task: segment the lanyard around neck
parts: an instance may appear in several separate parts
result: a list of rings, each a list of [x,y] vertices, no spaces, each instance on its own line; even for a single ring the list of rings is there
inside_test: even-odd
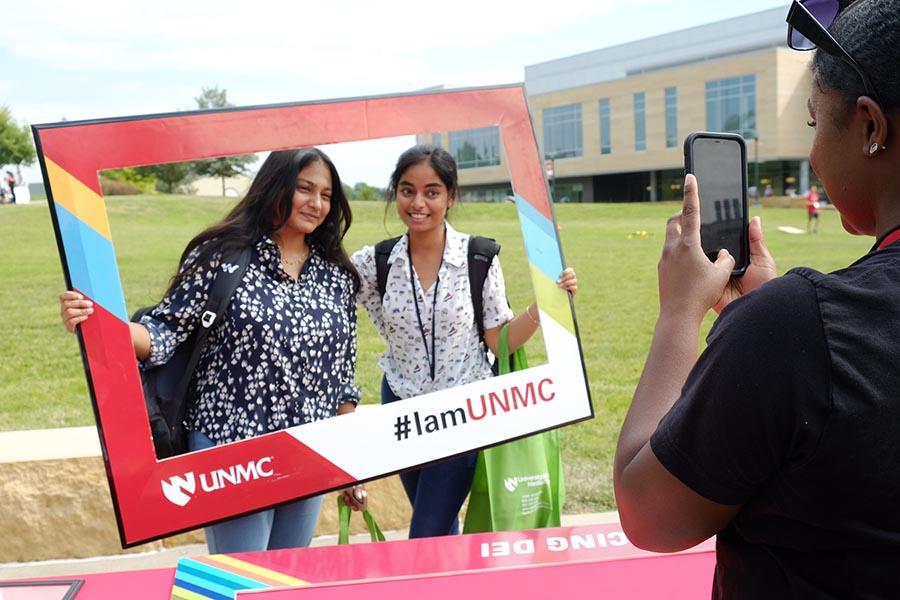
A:
[[[431,330],[431,350],[430,357],[427,355],[429,350],[424,327],[418,301],[418,296],[415,284],[415,280],[411,250],[407,240],[407,251],[408,255],[410,280],[414,302],[419,328],[426,353],[426,358],[429,358],[430,376],[433,383],[435,379],[436,362],[435,327],[436,301],[438,292],[440,272],[443,262],[443,254],[442,252],[441,262],[434,285]],[[423,295],[426,293],[423,288]]]
[[[880,250],[900,240],[900,226],[887,234],[884,238],[877,243],[875,249]]]

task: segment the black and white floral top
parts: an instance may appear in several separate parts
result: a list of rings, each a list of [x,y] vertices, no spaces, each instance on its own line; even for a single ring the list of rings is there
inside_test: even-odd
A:
[[[378,292],[374,247],[367,246],[352,255],[351,260],[360,274],[361,284],[357,298],[388,345],[379,363],[392,390],[399,398],[407,398],[485,379],[492,376],[490,361],[478,335],[468,275],[467,255],[469,235],[458,232],[447,223],[445,249],[437,283],[424,291],[416,273],[411,281],[408,254],[408,239],[405,234],[393,248],[388,260],[390,265],[383,301]],[[515,316],[507,303],[502,269],[497,255],[490,266],[483,290],[483,324],[485,329],[498,327]],[[434,356],[435,378],[431,378],[431,360]],[[431,335],[431,323],[435,324],[435,336]],[[413,300],[413,289],[418,297]]]
[[[211,331],[195,372],[196,400],[185,418],[188,429],[206,434],[218,445],[332,417],[342,402],[359,402],[360,390],[354,383],[357,346],[356,303],[351,276],[343,269],[326,261],[314,245],[297,281],[282,269],[279,247],[266,236],[256,243],[246,272],[220,322]],[[157,308],[141,321],[151,333],[151,354],[141,365],[148,367],[165,363],[198,324],[209,286],[221,258],[217,253],[207,266],[197,269],[193,277],[164,298]]]

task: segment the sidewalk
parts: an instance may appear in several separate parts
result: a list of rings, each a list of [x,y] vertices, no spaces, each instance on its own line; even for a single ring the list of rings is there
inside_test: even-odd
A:
[[[82,559],[58,560],[23,563],[0,563],[0,580],[52,577],[63,577],[84,574],[176,567],[178,560],[186,556],[199,556],[208,554],[205,545],[196,544],[146,553]],[[562,516],[562,526],[574,526],[579,525],[618,522],[618,515],[614,512]],[[337,544],[337,535],[328,535],[315,538],[311,546],[328,546]],[[406,539],[408,530],[384,531],[387,540],[397,540]],[[369,541],[368,534],[351,535],[350,543],[365,543]]]

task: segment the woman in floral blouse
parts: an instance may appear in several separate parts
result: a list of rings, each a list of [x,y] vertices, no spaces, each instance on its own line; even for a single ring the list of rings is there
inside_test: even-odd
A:
[[[180,266],[161,303],[138,323],[130,323],[134,351],[144,368],[165,363],[197,327],[209,287],[224,252],[231,249],[252,248],[250,263],[220,322],[212,328],[194,374],[195,395],[186,419],[191,452],[244,439],[354,411],[360,395],[354,380],[357,344],[355,293],[360,280],[341,243],[351,221],[351,212],[337,171],[330,159],[317,148],[271,152],[245,196],[222,221],[197,235],[185,248]],[[228,553],[308,546],[311,540],[322,502],[321,495],[207,527],[209,553]],[[69,332],[93,313],[90,301],[70,290],[61,295],[62,317]],[[366,500],[362,486],[344,492],[345,502],[358,510]]]
[[[485,379],[492,376],[490,361],[480,340],[475,318],[482,320],[486,345],[496,354],[501,326],[509,322],[508,346],[512,352],[526,342],[539,326],[539,311],[534,303],[516,317],[507,303],[503,276],[498,257],[492,261],[483,290],[483,315],[474,315],[467,269],[467,248],[469,235],[457,231],[445,220],[459,193],[456,162],[448,152],[437,146],[419,145],[404,152],[398,160],[387,191],[388,201],[396,200],[397,212],[408,230],[391,251],[384,297],[377,289],[375,250],[370,245],[355,253],[351,259],[362,278],[357,301],[364,307],[388,346],[379,363],[385,374],[382,383],[383,404]],[[471,487],[477,455],[472,453],[399,475],[413,508],[409,538],[449,535],[459,533],[458,513]],[[558,285],[574,294],[578,289],[574,271],[567,268],[561,275]]]

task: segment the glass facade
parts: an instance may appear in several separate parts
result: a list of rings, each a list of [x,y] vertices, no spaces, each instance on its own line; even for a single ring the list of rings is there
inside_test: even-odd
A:
[[[678,146],[677,106],[677,87],[667,87],[665,90],[665,116],[666,138],[666,148],[674,148]]]
[[[646,115],[645,92],[639,92],[634,94],[633,98],[634,106],[634,122],[635,144],[635,151],[646,151]]]
[[[440,147],[441,145],[441,134],[439,133],[432,133],[432,139],[431,143],[432,145]]]
[[[610,103],[609,99],[601,99],[599,103],[600,129],[600,151],[602,155],[611,154],[611,148]]]
[[[500,164],[500,141],[499,126],[449,132],[449,152],[455,159],[459,169],[464,169],[491,166],[496,166]]]
[[[582,117],[582,107],[580,103],[570,105],[543,109],[544,158],[552,159],[583,156]]]
[[[553,201],[560,203],[583,203],[583,184],[579,183],[572,183],[570,184],[556,184],[553,188]]]
[[[472,203],[477,202],[486,203],[491,203],[514,202],[513,192],[511,188],[482,188],[484,189],[464,190],[461,193],[463,203]]]
[[[708,131],[736,133],[746,138],[753,138],[756,134],[756,88],[755,75],[747,75],[736,77],[706,82],[706,115],[707,127]]]

